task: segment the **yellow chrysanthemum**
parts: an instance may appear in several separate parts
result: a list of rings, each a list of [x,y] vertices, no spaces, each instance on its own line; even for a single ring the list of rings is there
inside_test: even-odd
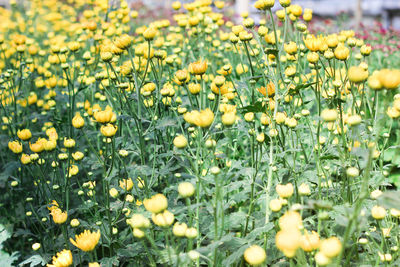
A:
[[[70,237],[70,242],[75,246],[85,252],[92,251],[98,243],[99,240],[101,235],[99,230],[96,232],[92,232],[89,230],[85,230],[84,232],[80,234],[75,236],[76,241],[71,238]]]

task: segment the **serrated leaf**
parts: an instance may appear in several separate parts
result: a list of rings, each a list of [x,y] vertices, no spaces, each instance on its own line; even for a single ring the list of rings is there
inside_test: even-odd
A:
[[[119,266],[119,261],[117,257],[115,256],[116,257],[108,258],[103,258],[100,260],[102,267],[103,265],[106,266],[110,267],[113,266]]]

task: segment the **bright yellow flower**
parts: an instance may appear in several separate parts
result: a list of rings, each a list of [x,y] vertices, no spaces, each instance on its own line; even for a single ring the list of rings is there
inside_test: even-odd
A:
[[[70,250],[65,250],[65,249],[60,252],[58,252],[56,256],[53,256],[53,259],[52,264],[48,264],[47,267],[67,267],[73,264],[73,259],[72,254]]]
[[[66,222],[68,216],[66,211],[64,212],[62,212],[62,210],[58,208],[54,208],[53,210],[52,208],[50,215],[51,213],[54,223],[58,224],[62,224]]]
[[[75,246],[83,251],[87,252],[91,251],[95,248],[99,241],[101,235],[99,230],[96,232],[92,232],[89,230],[85,230],[85,231],[78,235],[74,235],[76,240],[71,239],[70,237],[70,242]]]
[[[19,141],[15,140],[16,141],[10,141],[8,144],[9,149],[13,152],[13,153],[18,154],[22,152],[22,148],[23,148],[21,143]]]

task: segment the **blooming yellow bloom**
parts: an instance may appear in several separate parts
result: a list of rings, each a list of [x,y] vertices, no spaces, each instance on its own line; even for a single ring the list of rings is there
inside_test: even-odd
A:
[[[51,213],[54,223],[58,224],[62,224],[66,222],[68,215],[66,211],[62,212],[62,210],[58,208],[54,208],[56,209],[52,209],[50,215]]]
[[[70,250],[65,250],[65,249],[60,252],[58,252],[56,256],[53,256],[53,260],[52,263],[47,265],[49,267],[67,267],[71,265],[72,265],[73,261],[72,254]]]
[[[348,71],[348,77],[351,82],[358,83],[365,81],[368,77],[368,71],[363,68],[359,66],[352,66]]]
[[[189,64],[189,72],[196,75],[201,75],[205,73],[207,69],[207,63],[208,62],[199,60],[199,61],[194,62]]]
[[[107,137],[111,137],[115,135],[118,129],[118,127],[112,124],[108,124],[106,125],[102,125],[100,130],[103,135]]]
[[[22,140],[29,140],[32,136],[31,131],[28,129],[24,129],[22,130],[18,130],[17,132],[17,136]]]
[[[396,70],[382,69],[384,70],[380,70],[378,74],[378,78],[383,87],[387,89],[396,89],[400,84],[400,70]]]
[[[23,148],[21,143],[19,141],[15,140],[16,141],[10,141],[8,144],[9,149],[13,152],[13,153],[18,154],[22,152],[22,148]]]
[[[74,235],[76,240],[71,239],[70,237],[70,242],[75,246],[83,251],[87,252],[91,251],[95,248],[99,241],[101,234],[99,229],[97,232],[92,232],[89,230],[85,230],[85,231],[78,235]]]

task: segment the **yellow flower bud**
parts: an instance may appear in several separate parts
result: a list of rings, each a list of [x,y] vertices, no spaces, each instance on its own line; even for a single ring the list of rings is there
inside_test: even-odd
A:
[[[191,183],[187,182],[183,182],[179,184],[178,189],[179,195],[184,198],[191,197],[195,193],[195,189],[193,185]]]
[[[244,254],[244,258],[247,263],[252,266],[256,266],[262,264],[266,259],[266,253],[264,249],[257,245],[253,245],[251,246],[245,250]]]
[[[188,142],[185,136],[181,135],[178,135],[178,136],[174,138],[173,143],[175,147],[180,148],[178,149],[185,148],[187,146]]]

